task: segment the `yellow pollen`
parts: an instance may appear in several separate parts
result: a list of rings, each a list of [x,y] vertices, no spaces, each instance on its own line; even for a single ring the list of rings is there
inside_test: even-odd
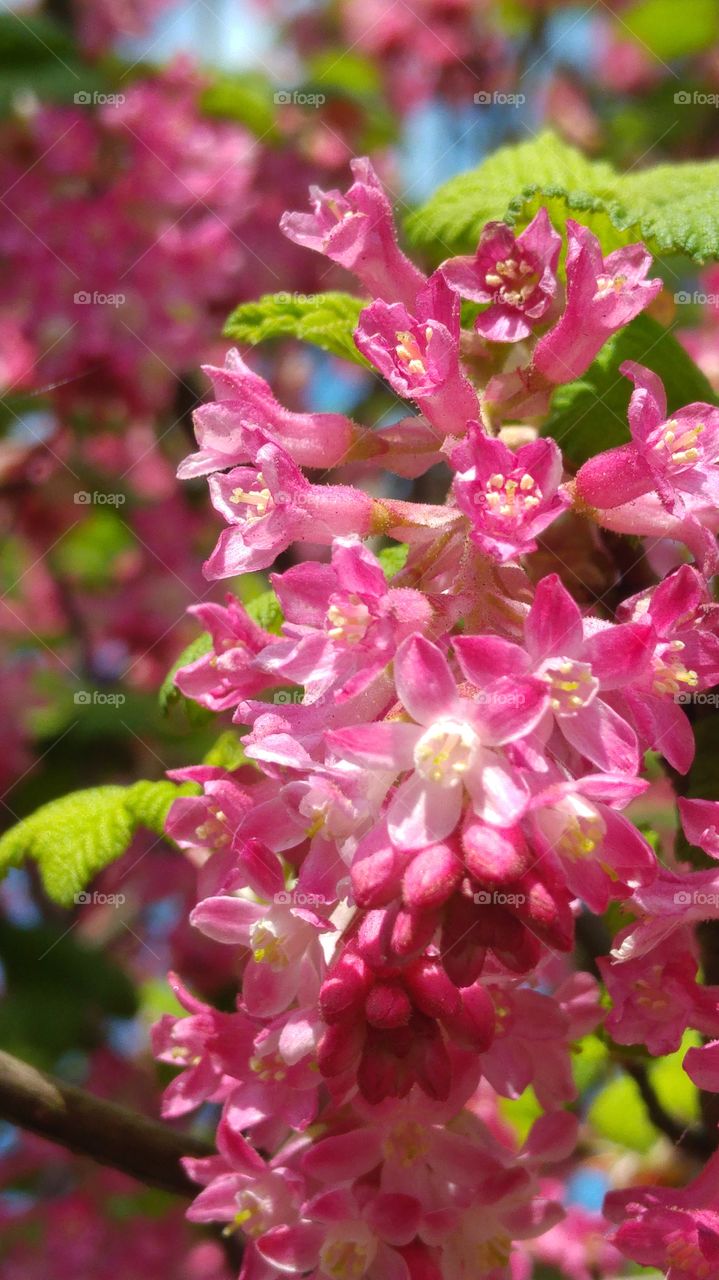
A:
[[[428,1144],[426,1133],[422,1126],[416,1121],[407,1120],[394,1128],[385,1140],[383,1146],[385,1157],[398,1163],[407,1169],[428,1151]]]

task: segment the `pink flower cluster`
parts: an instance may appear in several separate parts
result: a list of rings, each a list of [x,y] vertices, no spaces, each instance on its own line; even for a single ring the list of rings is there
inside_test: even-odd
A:
[[[398,247],[391,210],[368,161],[360,161],[347,193],[314,191],[312,213],[285,215],[285,232],[353,271],[371,298],[360,317],[355,342],[411,414],[389,429],[371,430],[335,414],[289,413],[236,354],[214,375],[218,400],[197,413],[199,452],[184,464],[184,475],[208,474],[212,502],[227,524],[206,567],[213,578],[266,568],[298,539],[330,550],[270,577],[283,619],[279,632],[260,628],[237,600],[197,608],[213,648],[177,674],[180,690],[245,727],[245,763],[233,772],[203,765],[178,772],[202,791],[174,803],[167,830],[202,868],[193,925],[236,955],[236,1007],[218,1012],[173,980],[186,1017],[165,1016],[154,1032],[156,1054],[183,1069],[165,1093],[165,1114],[175,1118],[209,1101],[222,1105],[215,1157],[187,1164],[201,1189],[189,1217],[244,1233],[244,1280],[300,1275],[320,1280],[518,1280],[531,1274],[532,1240],[558,1228],[564,1214],[553,1169],[569,1158],[577,1136],[571,1046],[603,1017],[596,980],[570,967],[576,918],[619,901],[636,919],[601,965],[614,1003],[607,1023],[614,1040],[674,1050],[688,1026],[719,1037],[718,993],[698,985],[688,925],[719,911],[719,872],[666,868],[624,810],[649,785],[641,774],[648,749],[686,772],[695,749],[685,701],[719,683],[719,617],[707,586],[716,517],[716,409],[692,404],[668,419],[661,383],[651,372],[632,364],[631,443],[590,460],[571,481],[556,442],[529,433],[516,445],[516,408],[546,402],[552,386],[582,374],[607,337],[644,309],[659,287],[640,244],[604,256],[588,228],[567,222],[566,286],[556,276],[560,238],[543,209],[519,238],[497,223],[485,229],[475,258],[449,261],[427,281]],[[587,517],[610,528],[683,542],[696,556],[610,611],[603,598],[582,610],[558,574],[535,569],[549,525]],[[715,1274],[719,1198],[711,1181],[699,1210],[688,1193],[636,1191],[613,1198],[617,1248],[682,1280]],[[442,457],[455,475],[443,507],[373,496],[358,486],[309,481],[303,466],[420,474]],[[719,804],[687,800],[680,811],[688,841],[719,858]],[[518,1098],[531,1084],[543,1111],[521,1144],[501,1119],[500,1099]],[[406,565],[390,577],[367,540],[382,535],[408,544]],[[689,1073],[719,1087],[717,1047],[692,1051]],[[482,305],[474,334],[461,330],[460,295]]]

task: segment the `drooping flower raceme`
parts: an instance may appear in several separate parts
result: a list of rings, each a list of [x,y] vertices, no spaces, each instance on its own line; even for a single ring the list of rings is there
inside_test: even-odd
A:
[[[226,524],[206,569],[214,579],[269,568],[298,542],[326,548],[324,556],[276,568],[271,631],[236,600],[195,607],[212,645],[175,676],[183,693],[243,727],[242,751],[231,768],[205,764],[174,774],[202,788],[174,804],[167,829],[202,872],[192,925],[228,950],[237,982],[236,1003],[220,1013],[176,983],[186,1016],[166,1016],[155,1031],[157,1055],[182,1069],[165,1096],[168,1116],[211,1102],[221,1107],[216,1156],[186,1164],[201,1189],[189,1216],[244,1236],[243,1280],[309,1275],[317,1280],[525,1280],[536,1256],[555,1259],[565,1237],[574,1243],[570,1275],[586,1277],[575,1248],[598,1229],[555,1195],[575,1144],[573,1044],[605,1018],[613,1041],[672,1052],[690,1027],[713,1039],[687,1056],[686,1071],[706,1088],[719,1088],[717,990],[700,986],[691,923],[719,916],[718,871],[663,864],[631,817],[645,790],[644,751],[688,769],[694,741],[683,703],[719,683],[719,627],[706,578],[714,501],[716,409],[694,404],[668,418],[661,384],[651,372],[632,364],[631,443],[590,460],[572,481],[558,442],[516,422],[537,411],[551,386],[582,374],[607,338],[639,313],[657,293],[643,245],[604,255],[592,232],[574,222],[555,228],[544,208],[518,237],[497,222],[484,229],[475,257],[448,260],[428,281],[400,250],[387,199],[369,162],[356,162],[349,192],[313,193],[313,213],[285,215],[287,234],[353,271],[369,295],[354,342],[406,408],[392,428],[363,427],[337,414],[290,413],[238,355],[212,373],[217,399],[197,412],[198,451],[181,468],[185,476],[208,475],[212,502]],[[610,1265],[622,1253],[683,1280],[713,1277],[719,1264],[719,1192],[713,1168],[691,1191],[617,1190],[607,1203],[617,1227]],[[628,532],[685,541],[698,562],[644,578],[629,598],[601,530],[624,522]],[[613,1007],[603,1012],[597,981],[568,965],[578,915],[603,912],[616,901],[633,917],[599,964]],[[376,486],[380,467],[411,478],[443,458],[451,467],[444,506],[401,500]],[[686,840],[719,858],[719,804],[696,798],[680,805]],[[540,1111],[521,1145],[499,1107],[532,1086]],[[573,540],[594,546],[611,566],[605,584],[581,579]],[[473,333],[462,329],[459,296],[484,306]],[[378,535],[408,544],[406,560],[378,556]],[[566,291],[556,277],[561,233],[567,237]],[[302,469],[348,467],[337,485]],[[372,496],[359,485],[371,466]]]

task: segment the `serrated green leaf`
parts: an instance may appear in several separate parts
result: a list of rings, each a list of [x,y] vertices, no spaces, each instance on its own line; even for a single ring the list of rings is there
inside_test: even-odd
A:
[[[281,293],[265,295],[257,300],[240,305],[229,317],[224,330],[225,336],[253,345],[272,339],[291,337],[311,343],[330,353],[368,367],[368,363],[355,346],[353,338],[361,310],[367,305],[366,301],[340,291],[311,295]]]
[[[277,635],[281,634],[281,630],[283,619],[282,609],[275,593],[270,589],[250,599],[245,605],[247,612],[254,621],[265,630]]]
[[[699,263],[719,257],[719,219],[715,216],[719,189],[719,162],[713,161],[658,166],[622,175],[605,162],[590,160],[548,131],[531,141],[499,149],[473,170],[456,176],[439,188],[425,205],[412,213],[407,221],[408,237],[436,262],[453,254],[473,252],[486,221],[501,220],[518,229],[526,225],[542,204],[546,206],[555,225],[561,228],[569,215],[593,229],[605,252],[642,239],[654,255],[684,255]]]
[[[179,795],[196,793],[195,784],[178,785],[164,780],[156,782],[141,781],[129,787],[109,785],[76,792],[49,802],[15,825],[0,838],[0,874],[30,857],[36,861],[47,895],[62,906],[70,907],[78,895],[99,871],[124,853],[137,830],[142,826],[161,836],[170,805]]]
[[[380,550],[378,557],[386,578],[389,580],[399,572],[404,566],[407,560],[409,549],[408,544],[402,543],[396,543]]]
[[[500,148],[474,169],[454,177],[440,187],[424,206],[410,214],[406,224],[407,233],[412,243],[429,250],[439,259],[458,253],[471,253],[476,247],[482,229],[487,221],[505,219],[513,200],[528,201],[540,190],[547,196],[554,192],[562,201],[569,192],[586,214],[591,204],[596,205],[597,212],[604,211],[606,201],[615,201],[617,174],[609,164],[590,160],[547,130],[531,141]]]
[[[624,360],[634,360],[645,365],[660,375],[665,383],[670,414],[693,400],[717,404],[717,398],[706,378],[672,334],[646,314],[642,314],[611,338],[582,378],[558,388],[554,394],[549,414],[541,430],[557,441],[568,458],[579,465],[600,451],[627,442],[630,438],[627,420],[627,411],[632,388],[631,382],[618,371]]]

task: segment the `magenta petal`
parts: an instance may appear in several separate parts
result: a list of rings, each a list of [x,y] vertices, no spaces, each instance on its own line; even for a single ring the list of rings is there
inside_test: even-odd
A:
[[[414,747],[420,734],[417,726],[395,721],[385,721],[377,723],[353,726],[326,733],[327,741],[339,759],[348,759],[366,767],[396,772],[412,768]]]
[[[219,896],[205,899],[194,908],[190,916],[190,923],[215,940],[223,943],[239,945],[248,945],[252,925],[265,914],[266,908],[245,899],[229,896]]]
[[[313,1143],[303,1161],[303,1168],[308,1173],[324,1182],[339,1183],[350,1181],[371,1171],[382,1159],[382,1144],[379,1130],[368,1128],[325,1138]]]
[[[593,762],[598,768],[612,772],[637,773],[639,766],[639,753],[636,735],[628,723],[615,711],[597,697],[590,705],[584,707],[574,715],[561,717],[558,723],[567,741],[581,754]]]
[[[583,641],[583,631],[582,616],[579,608],[556,574],[552,574],[542,579],[537,585],[533,602],[525,626],[525,637],[529,651],[533,658],[540,660],[550,655],[577,656]]]
[[[529,661],[527,654],[519,645],[499,637],[491,635],[457,636],[453,641],[454,650],[462,672],[466,678],[480,688],[489,681],[508,674],[521,675],[528,669]]]
[[[302,1221],[292,1226],[275,1226],[256,1241],[256,1246],[262,1257],[282,1270],[297,1273],[305,1273],[317,1264],[325,1233],[322,1227],[315,1223]]]
[[[652,629],[647,623],[628,623],[611,626],[595,632],[587,640],[585,648],[585,660],[590,663],[593,673],[604,688],[611,687],[617,688],[634,681],[649,664],[651,655]]]
[[[446,659],[438,647],[420,635],[416,634],[407,638],[398,648],[395,659],[395,677],[398,696],[409,713],[417,723],[426,725],[443,716],[451,713],[457,701],[456,684]]]
[[[388,829],[392,840],[402,849],[420,848],[444,839],[455,829],[461,813],[463,790],[461,786],[445,787],[430,783],[417,774],[400,786],[391,802],[387,813]]]
[[[696,1086],[700,1089],[716,1093],[719,1089],[719,1039],[700,1047],[693,1047],[689,1049],[683,1060],[683,1067],[686,1073]]]
[[[498,745],[512,741],[529,733],[537,724],[548,705],[548,690],[544,683],[533,678],[517,679],[510,677],[501,677],[485,687],[475,703],[477,721],[480,727],[480,736],[487,745]]]

